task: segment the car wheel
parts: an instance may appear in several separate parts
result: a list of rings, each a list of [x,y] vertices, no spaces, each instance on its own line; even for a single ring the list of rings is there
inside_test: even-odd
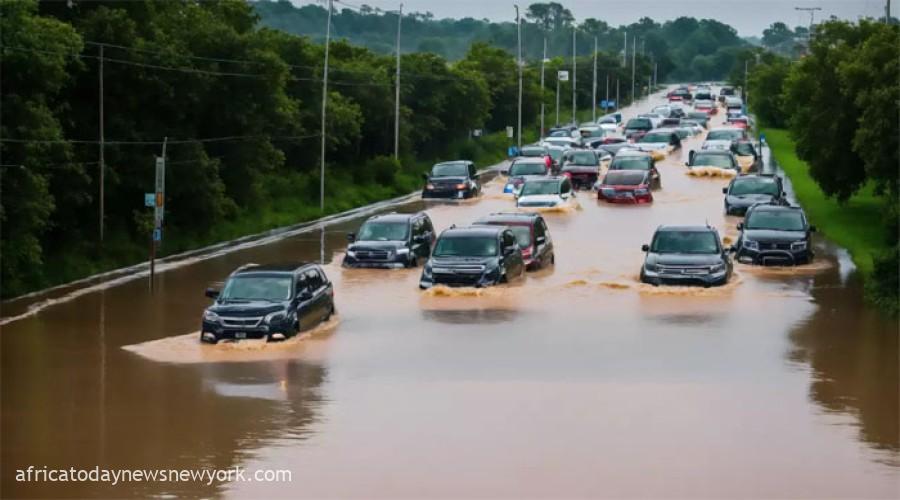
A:
[[[211,339],[205,337],[203,333],[201,333],[200,339],[201,343],[209,344],[213,345],[217,344],[218,340],[217,336]]]

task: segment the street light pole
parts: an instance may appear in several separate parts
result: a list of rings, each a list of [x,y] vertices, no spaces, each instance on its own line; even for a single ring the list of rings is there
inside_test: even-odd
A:
[[[573,43],[572,66],[572,123],[577,125],[576,94],[577,69],[576,48],[577,28],[573,27]]]
[[[100,161],[99,166],[99,236],[101,246],[104,240],[105,212],[105,134],[104,89],[104,45],[100,45],[99,66],[99,127],[100,143],[99,157]]]
[[[560,125],[560,83],[559,70],[557,70],[556,85],[556,102],[555,106],[556,110],[556,125]]]
[[[396,47],[396,59],[395,104],[395,127],[394,150],[394,158],[399,161],[399,144],[400,122],[400,89],[401,67],[401,54],[400,49],[402,14],[403,5],[401,2],[398,14],[397,34]]]
[[[593,70],[592,99],[592,120],[596,123],[597,117],[597,36],[594,37]]]
[[[517,62],[518,70],[518,111],[517,134],[517,145],[520,151],[521,150],[522,144],[522,104],[523,82],[523,68],[522,53],[521,30],[521,19],[519,13],[519,6],[515,4],[517,29],[517,36],[518,40],[517,44],[518,50]]]
[[[636,56],[637,38],[633,36],[632,66],[632,86],[631,93],[632,103],[636,102],[635,101],[635,83],[636,71],[635,73],[636,65]]]
[[[324,59],[323,80],[321,125],[321,133],[320,196],[320,211],[324,214],[325,178],[326,152],[326,122],[327,110],[329,53],[331,24],[333,5],[333,0],[328,0],[328,7]]]
[[[543,138],[545,129],[545,101],[544,97],[545,87],[545,64],[547,60],[547,40],[545,35],[544,39],[543,54],[541,65],[541,95],[540,93],[541,103],[540,128],[539,138]]]

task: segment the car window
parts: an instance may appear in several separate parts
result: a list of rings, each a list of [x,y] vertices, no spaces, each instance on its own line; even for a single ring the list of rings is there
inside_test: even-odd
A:
[[[753,230],[777,230],[800,231],[805,229],[804,219],[801,213],[795,210],[780,210],[778,211],[768,210],[752,211],[745,222],[745,228]]]
[[[544,223],[542,219],[538,219],[534,225],[534,229],[535,237],[545,236],[545,228]]]
[[[507,230],[502,233],[502,239],[504,247],[508,247],[513,246],[518,244],[517,238],[513,234],[511,231]]]
[[[762,194],[776,196],[779,194],[780,189],[776,182],[772,179],[748,178],[737,178],[732,185],[729,194],[736,196],[751,194]]]
[[[468,168],[469,172],[469,176],[472,178],[475,178],[477,174],[476,171],[474,164],[469,164]]]
[[[524,184],[521,190],[520,196],[537,195],[544,195],[559,194],[561,191],[560,182],[556,181],[543,182],[531,181]]]
[[[713,254],[719,252],[719,248],[717,238],[715,233],[708,231],[659,231],[656,235],[651,246],[651,251],[657,253]]]
[[[308,289],[311,291],[315,291],[323,286],[323,281],[318,271],[314,269],[309,269],[304,274],[306,278]]]
[[[429,217],[426,215],[423,220],[423,225],[425,232],[429,233],[433,232],[433,226],[431,221]]]
[[[437,257],[461,256],[472,257],[484,257],[495,256],[498,252],[496,236],[464,236],[444,236],[439,239],[434,251],[433,255]]]
[[[509,171],[509,176],[534,175],[542,175],[546,173],[546,165],[543,163],[536,163],[514,162]]]
[[[636,157],[631,158],[615,158],[608,169],[612,170],[649,170],[652,165],[652,160],[647,157]]]
[[[699,152],[694,155],[692,165],[695,166],[709,166],[723,168],[733,168],[734,166],[732,159],[730,156],[722,154],[712,154]]]
[[[412,224],[412,227],[413,235],[417,236],[423,234],[424,224],[422,219],[415,219]]]
[[[290,298],[292,279],[290,275],[278,276],[238,275],[229,279],[220,295],[220,300],[225,301],[249,301],[253,300],[274,301],[281,301]]]
[[[357,241],[404,241],[407,239],[409,224],[408,222],[391,222],[369,221],[362,226],[357,237]]]
[[[434,166],[432,170],[432,175],[437,176],[463,176],[467,175],[467,168],[465,164],[459,163],[451,163],[449,164],[439,164]]]
[[[672,134],[668,133],[648,133],[641,138],[638,142],[643,143],[670,143],[672,139]]]

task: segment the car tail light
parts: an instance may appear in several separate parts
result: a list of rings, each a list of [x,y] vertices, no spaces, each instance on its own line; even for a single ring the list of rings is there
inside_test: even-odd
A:
[[[550,167],[552,164],[552,160],[550,156],[546,156],[545,159],[545,163],[547,167]]]
[[[572,178],[572,173],[567,171],[568,172],[563,172],[563,175],[570,179]]]
[[[525,247],[527,248],[522,248],[521,251],[523,257],[527,258],[531,257],[532,253],[532,248],[530,247]]]

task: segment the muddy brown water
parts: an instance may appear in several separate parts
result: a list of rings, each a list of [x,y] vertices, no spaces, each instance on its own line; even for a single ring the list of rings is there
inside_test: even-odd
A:
[[[338,318],[299,339],[273,346],[257,343],[199,346],[195,332],[207,300],[202,291],[241,264],[319,259],[322,247],[319,232],[302,233],[167,270],[157,276],[154,294],[143,278],[87,288],[70,287],[4,304],[2,335],[2,497],[193,496],[312,497],[900,497],[900,433],[898,429],[898,325],[863,304],[860,281],[845,253],[819,237],[816,263],[804,269],[776,270],[736,266],[735,282],[720,289],[653,288],[637,283],[641,249],[659,223],[709,223],[733,239],[737,218],[723,216],[721,190],[727,178],[686,176],[682,155],[702,142],[696,137],[659,166],[664,186],[651,206],[616,206],[599,203],[587,192],[578,193],[579,208],[545,213],[556,248],[556,267],[527,275],[525,282],[487,290],[417,290],[418,270],[344,270],[339,267],[345,232],[359,227],[359,218],[329,226],[323,238],[328,275],[335,282]],[[288,469],[291,482],[131,482],[123,484],[16,482],[16,470],[30,466],[57,468],[205,468]],[[485,213],[514,209],[495,179],[480,201],[455,204],[408,202],[397,211],[427,210],[439,228],[466,223]],[[42,304],[35,313],[8,320]]]

